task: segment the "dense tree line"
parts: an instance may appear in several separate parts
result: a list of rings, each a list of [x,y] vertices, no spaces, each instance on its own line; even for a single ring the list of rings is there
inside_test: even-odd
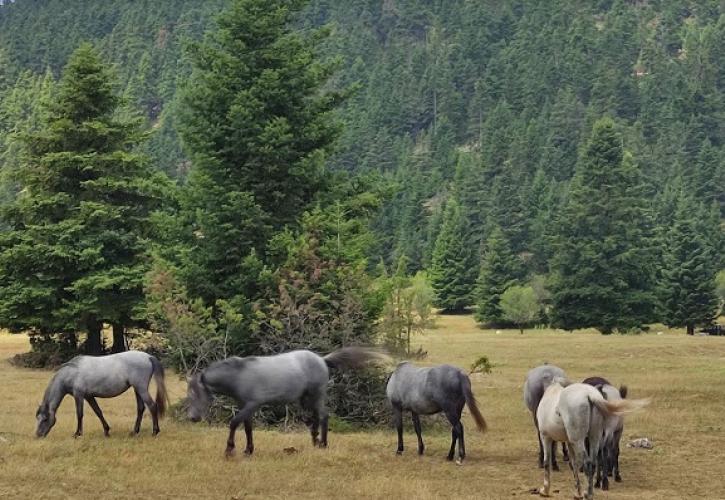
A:
[[[595,327],[606,333],[632,330],[657,320],[689,330],[712,321],[718,308],[714,277],[725,265],[725,41],[725,13],[720,2],[630,2],[622,0],[549,4],[531,1],[478,2],[418,0],[352,1],[171,0],[109,3],[48,1],[15,3],[0,10],[0,203],[0,323],[5,327],[70,338],[85,332],[89,349],[97,352],[101,324],[114,325],[119,335],[127,328],[151,326],[199,334],[183,344],[242,354],[302,346],[326,349],[339,342],[373,342],[374,324],[385,310],[399,312],[384,295],[397,287],[379,282],[426,271],[440,309],[454,312],[473,307],[481,324],[523,324],[521,318],[565,328]],[[93,93],[84,82],[85,74],[96,74],[105,93]],[[76,109],[95,102],[88,113]]]

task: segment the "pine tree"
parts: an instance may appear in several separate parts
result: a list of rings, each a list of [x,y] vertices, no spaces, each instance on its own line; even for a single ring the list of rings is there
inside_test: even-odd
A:
[[[325,32],[317,31],[305,35],[289,26],[304,2],[284,0],[237,0],[217,19],[218,27],[207,33],[202,42],[193,46],[190,54],[194,69],[183,91],[179,126],[185,148],[193,164],[182,209],[190,228],[188,260],[184,265],[187,285],[193,294],[212,304],[217,300],[256,295],[255,275],[245,262],[258,261],[272,233],[295,222],[323,186],[322,169],[325,155],[337,133],[337,125],[331,114],[341,95],[320,89],[333,71],[333,65],[316,59],[315,53]]]
[[[147,267],[145,258],[150,230],[149,213],[159,202],[161,180],[152,174],[143,158],[132,151],[143,137],[137,128],[138,122],[118,121],[115,114],[120,100],[115,96],[113,75],[92,46],[85,44],[75,51],[64,71],[48,114],[37,131],[26,136],[23,162],[17,173],[17,180],[22,190],[2,216],[12,229],[0,236],[0,324],[15,330],[29,330],[45,334],[63,333],[73,335],[80,330],[88,332],[87,351],[93,354],[101,353],[101,330],[104,322],[113,323],[115,332],[114,349],[123,349],[122,329],[139,321],[144,303],[143,282]]]
[[[663,317],[665,323],[671,326],[686,327],[688,334],[693,335],[695,326],[710,324],[718,308],[718,302],[715,285],[715,276],[717,269],[713,265],[712,250],[708,242],[698,229],[698,223],[696,219],[704,216],[704,209],[683,193],[679,199],[674,222],[668,233],[668,238],[664,261],[663,279],[661,284]]]
[[[475,290],[476,300],[476,310],[475,317],[478,322],[486,324],[501,324],[505,319],[500,303],[502,294],[510,287],[516,284],[521,277],[522,271],[521,266],[513,252],[503,230],[499,227],[495,227],[486,241],[486,246],[481,259],[480,270]]]
[[[472,293],[475,280],[474,249],[467,244],[466,237],[466,222],[459,205],[455,198],[447,201],[441,230],[436,240],[432,260],[430,274],[431,284],[436,294],[436,306],[448,312],[460,312],[472,303]]]
[[[650,218],[641,193],[642,183],[638,169],[630,155],[623,152],[622,139],[611,119],[605,118],[596,122],[590,138],[577,166],[577,171],[570,187],[569,198],[562,217],[556,243],[556,251],[551,264],[552,272],[553,316],[556,324],[566,329],[596,327],[606,334],[618,329],[635,328],[652,319],[654,302],[653,266]]]

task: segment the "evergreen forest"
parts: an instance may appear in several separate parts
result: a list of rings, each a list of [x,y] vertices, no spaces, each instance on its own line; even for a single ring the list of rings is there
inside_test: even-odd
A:
[[[410,351],[410,335],[432,322],[431,306],[445,313],[471,312],[483,327],[595,328],[604,334],[641,332],[654,322],[693,331],[714,324],[722,311],[725,270],[725,6],[721,0],[604,0],[549,2],[526,0],[170,0],[100,1],[18,0],[0,8],[0,328],[33,334],[28,363],[49,364],[81,351],[95,354],[126,349],[129,337],[137,347],[163,353],[177,368],[191,372],[224,355],[270,354],[297,347],[328,351],[339,345],[383,342],[392,350]],[[339,390],[374,393],[377,380],[349,377]],[[348,406],[343,412],[352,419],[366,411]]]

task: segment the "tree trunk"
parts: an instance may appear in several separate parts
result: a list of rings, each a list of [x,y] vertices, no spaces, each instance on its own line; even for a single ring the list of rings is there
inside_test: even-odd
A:
[[[113,335],[113,344],[111,350],[112,353],[117,353],[126,351],[125,334],[124,328],[122,324],[115,323],[112,325]]]
[[[694,335],[694,325],[692,324],[687,324],[686,327],[687,335]]]
[[[90,320],[88,323],[87,330],[86,353],[90,355],[98,355],[102,354],[102,323],[96,320]]]

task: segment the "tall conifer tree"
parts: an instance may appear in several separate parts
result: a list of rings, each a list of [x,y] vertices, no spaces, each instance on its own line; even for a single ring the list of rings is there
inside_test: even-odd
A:
[[[555,253],[551,266],[553,273],[552,285],[554,322],[565,329],[596,327],[606,334],[618,329],[635,328],[653,318],[654,292],[650,218],[641,191],[642,183],[638,169],[631,156],[623,152],[622,139],[611,119],[605,118],[596,122],[590,138],[577,166],[577,171],[570,187],[568,203],[562,215]]]
[[[442,226],[435,244],[430,273],[431,284],[436,294],[436,306],[450,312],[459,312],[472,303],[472,293],[475,281],[475,253],[467,241],[467,226],[465,218],[458,203],[455,199],[449,199],[446,204]]]
[[[712,247],[706,236],[700,233],[698,219],[706,219],[706,211],[683,192],[679,199],[674,222],[667,234],[667,246],[665,251],[663,277],[661,285],[663,317],[665,323],[671,326],[686,327],[688,334],[693,334],[695,326],[710,324],[717,310],[718,303],[715,285],[715,276],[717,269],[713,264]]]
[[[159,180],[152,175],[144,159],[132,151],[142,138],[137,121],[121,121],[115,117],[119,101],[114,90],[114,78],[93,47],[86,43],[75,51],[64,71],[48,113],[36,132],[26,135],[24,157],[17,173],[17,181],[22,190],[11,205],[3,211],[3,218],[11,229],[0,236],[0,323],[15,330],[29,330],[47,334],[87,331],[87,352],[97,355],[101,350],[101,330],[104,323],[113,323],[115,332],[114,349],[123,350],[122,329],[140,319],[143,302],[143,279],[147,269],[145,254],[150,230],[149,213],[159,202]]]
[[[254,276],[268,239],[275,231],[295,222],[323,186],[323,160],[338,130],[331,112],[341,96],[337,93],[321,90],[334,67],[315,58],[316,48],[324,34],[322,30],[304,34],[289,25],[305,2],[296,0],[235,0],[217,20],[217,27],[206,34],[203,41],[191,49],[193,72],[183,91],[180,121],[180,129],[185,148],[193,163],[184,204],[190,234],[186,282],[193,294],[212,304],[219,299],[252,297],[257,293]]]
[[[503,230],[499,227],[495,227],[486,242],[486,247],[482,255],[480,269],[475,291],[477,307],[475,317],[479,323],[498,324],[504,322],[504,316],[500,305],[501,295],[521,277],[522,268],[516,257],[512,251],[511,246]]]

